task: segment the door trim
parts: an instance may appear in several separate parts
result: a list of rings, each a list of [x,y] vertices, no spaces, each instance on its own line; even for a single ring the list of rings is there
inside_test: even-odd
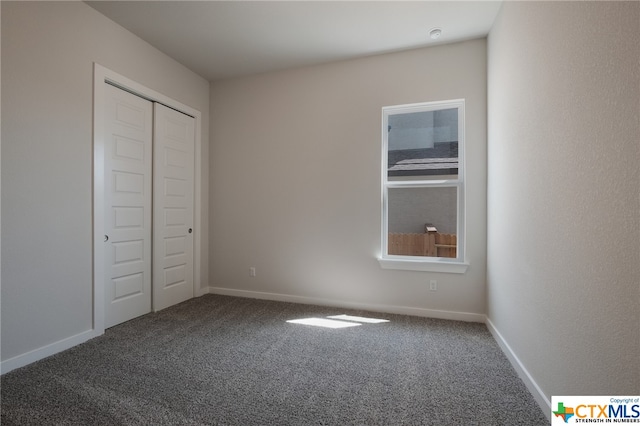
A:
[[[205,292],[200,291],[201,275],[201,252],[203,221],[201,212],[202,204],[201,194],[203,178],[203,172],[200,161],[202,157],[202,117],[201,112],[151,89],[94,62],[93,133],[93,245],[93,329],[96,335],[104,334],[105,327],[104,293],[105,289],[104,277],[105,272],[104,259],[104,246],[103,241],[105,233],[104,196],[104,160],[105,152],[103,107],[106,95],[103,84],[108,83],[130,92],[153,102],[157,102],[191,116],[195,118],[195,149],[194,182],[194,267],[194,298],[201,295]]]

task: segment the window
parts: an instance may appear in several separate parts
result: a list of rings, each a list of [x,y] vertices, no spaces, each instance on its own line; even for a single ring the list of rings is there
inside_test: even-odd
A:
[[[383,195],[382,252],[380,259],[381,266],[385,268],[464,273],[466,269],[464,245],[464,100],[447,101],[383,107],[382,191]]]

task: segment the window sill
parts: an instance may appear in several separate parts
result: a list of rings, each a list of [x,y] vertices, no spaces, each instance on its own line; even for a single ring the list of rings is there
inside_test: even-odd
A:
[[[466,273],[469,263],[433,260],[416,260],[408,258],[400,257],[398,258],[378,258],[380,265],[383,269],[405,270],[416,271],[437,272],[463,274]]]

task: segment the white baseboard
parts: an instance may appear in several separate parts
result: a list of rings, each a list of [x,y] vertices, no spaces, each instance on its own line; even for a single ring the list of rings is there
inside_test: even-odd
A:
[[[215,287],[209,287],[209,293],[214,294],[233,296],[257,299],[307,304],[336,307],[348,309],[354,309],[397,314],[452,320],[485,323],[485,315],[473,313],[438,310],[401,306],[370,304],[318,298],[275,293],[261,292]]]
[[[40,348],[28,352],[3,361],[0,364],[0,374],[4,374],[15,369],[19,368],[76,346],[100,335],[101,334],[92,329],[58,341]]]
[[[207,294],[211,291],[209,291],[209,287],[202,287],[196,290],[196,292],[195,297],[199,297],[203,295]]]
[[[544,393],[527,370],[501,334],[496,328],[489,318],[486,318],[486,324],[489,330],[500,347],[507,357],[519,376],[535,399],[544,413],[549,416],[551,412],[551,402]]]

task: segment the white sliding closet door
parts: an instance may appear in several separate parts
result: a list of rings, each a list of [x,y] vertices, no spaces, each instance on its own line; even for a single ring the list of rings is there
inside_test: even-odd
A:
[[[147,313],[151,311],[151,243],[152,221],[151,209],[152,189],[152,136],[153,110],[151,102],[105,83],[106,94],[104,132],[105,151],[104,155],[105,167],[104,185],[105,201],[105,327],[107,328]]]
[[[193,290],[193,246],[194,198],[194,168],[195,122],[194,118],[157,103],[154,106],[154,158],[153,163],[154,189],[153,212],[154,216],[153,245],[153,310],[157,311],[194,297]]]

